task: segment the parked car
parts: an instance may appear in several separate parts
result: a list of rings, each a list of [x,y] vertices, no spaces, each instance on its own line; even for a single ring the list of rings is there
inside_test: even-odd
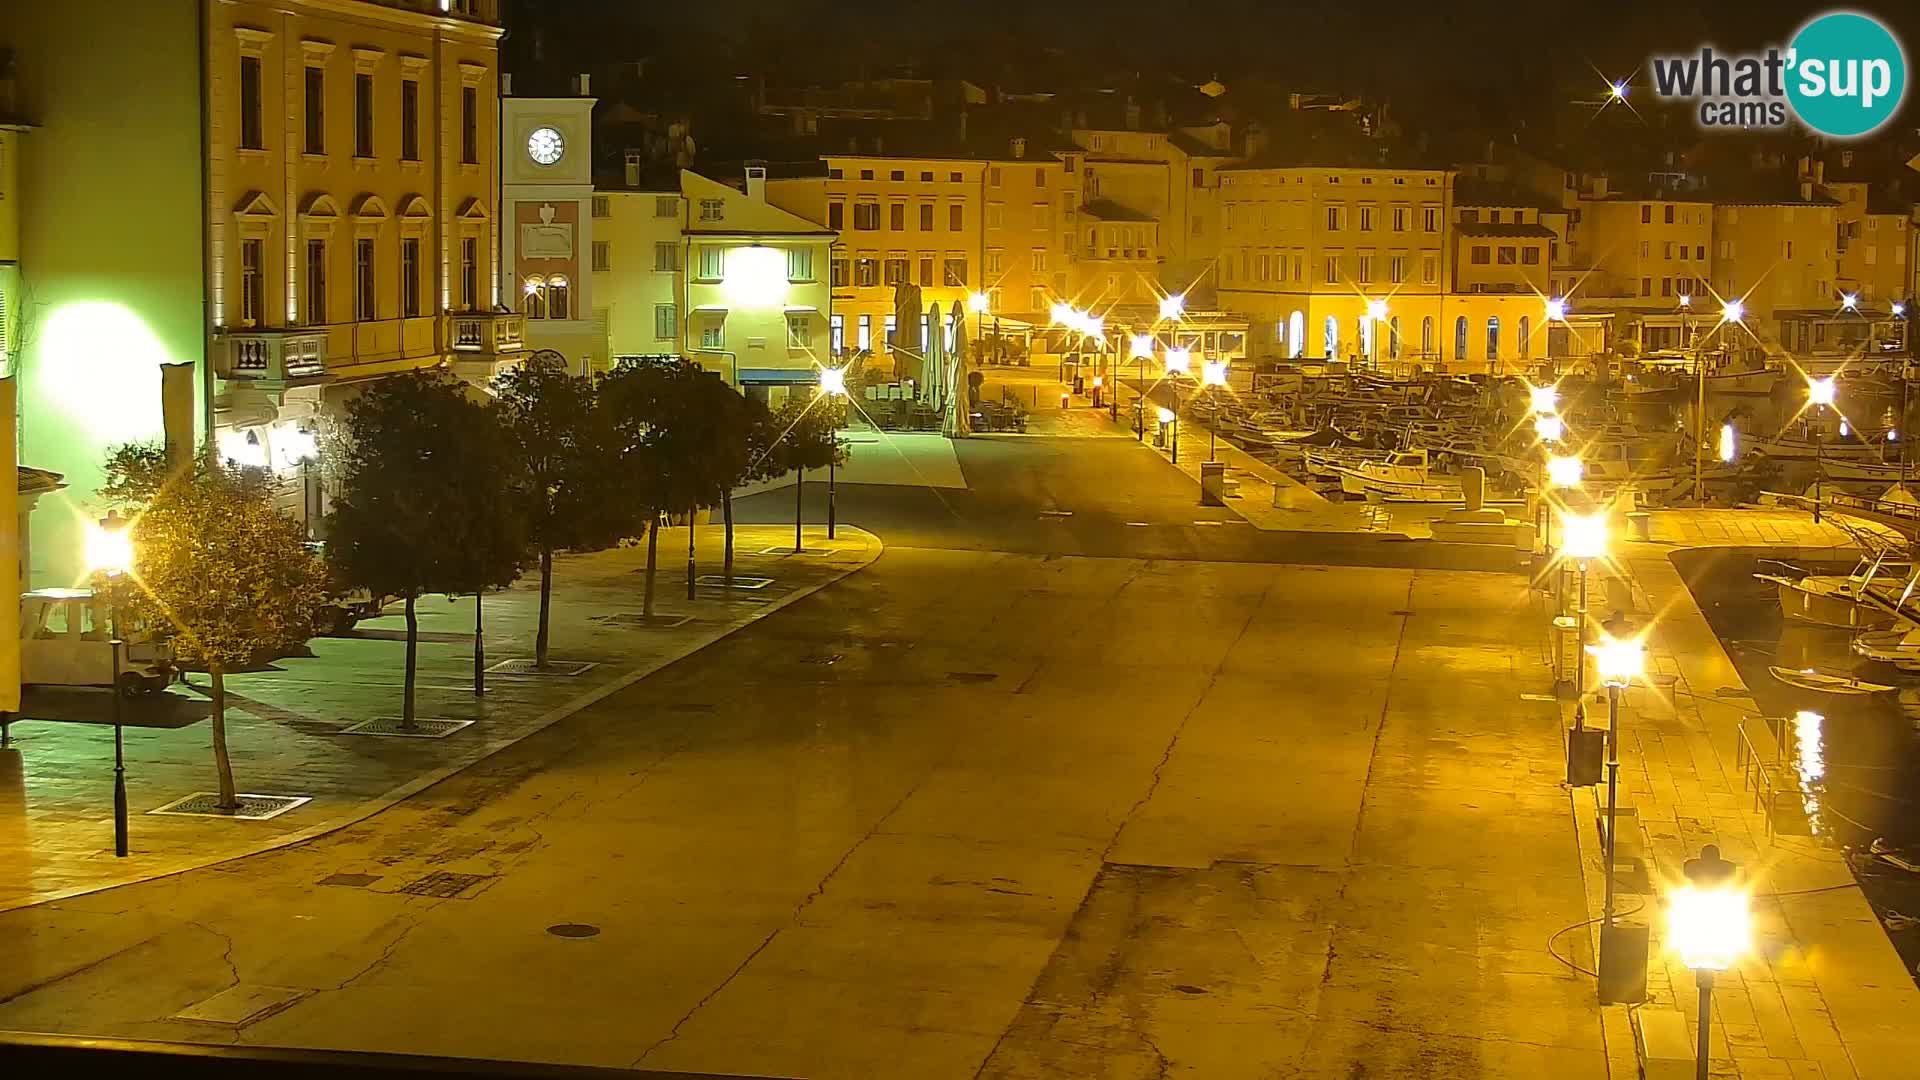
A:
[[[23,685],[109,686],[114,684],[112,647],[105,601],[96,599],[90,589],[53,589],[28,592],[21,596],[21,680]],[[166,687],[175,671],[171,646],[155,641],[143,628],[128,621],[119,626],[122,636],[118,692],[128,696],[151,693]]]
[[[336,591],[316,614],[314,632],[321,635],[338,635],[350,632],[359,620],[379,616],[389,598],[374,595],[364,588],[336,586]],[[309,549],[324,559],[326,555],[324,542],[315,541],[308,544]]]

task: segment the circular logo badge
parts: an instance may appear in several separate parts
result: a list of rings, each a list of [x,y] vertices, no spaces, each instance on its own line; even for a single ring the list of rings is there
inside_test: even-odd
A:
[[[1836,12],[1817,17],[1805,25],[1791,41],[1786,91],[1790,104],[1801,121],[1816,132],[1841,139],[1869,134],[1891,119],[1900,106],[1905,92],[1906,66],[1903,50],[1893,35],[1876,19],[1853,12]]]

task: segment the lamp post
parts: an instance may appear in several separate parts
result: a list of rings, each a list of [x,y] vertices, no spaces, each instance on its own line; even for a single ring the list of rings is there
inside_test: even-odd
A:
[[[1809,379],[1808,390],[1808,404],[1815,409],[1814,438],[1816,454],[1816,468],[1814,492],[1813,521],[1817,524],[1821,522],[1822,481],[1824,472],[1823,451],[1823,441],[1824,433],[1822,424],[1825,408],[1833,405],[1835,400],[1835,385],[1833,377]]]
[[[111,678],[110,687],[114,733],[114,824],[116,857],[126,857],[129,852],[128,802],[126,789],[124,755],[124,723],[121,678],[121,653],[123,644],[118,633],[117,609],[109,595],[109,634]],[[98,525],[88,531],[86,541],[86,556],[91,569],[108,577],[110,589],[112,581],[131,570],[134,561],[129,522],[110,512]]]
[[[1704,845],[1700,857],[1686,860],[1682,870],[1688,882],[1671,893],[1668,906],[1668,940],[1685,965],[1694,971],[1699,994],[1696,1070],[1697,1080],[1708,1080],[1713,987],[1716,971],[1725,970],[1750,947],[1751,920],[1747,897],[1734,881],[1738,865],[1722,858],[1717,845]]]
[[[1154,356],[1156,341],[1152,334],[1130,334],[1129,339],[1129,357],[1137,362],[1137,366],[1141,400],[1145,401],[1146,387],[1144,379],[1145,364]],[[1141,421],[1136,428],[1137,437],[1144,439],[1144,404],[1142,404]],[[1118,386],[1116,382],[1115,393],[1115,419],[1117,419]]]
[[[829,496],[827,518],[827,536],[830,541],[836,536],[836,463],[838,447],[838,427],[836,423],[831,431],[832,443],[829,455]],[[845,398],[847,394],[844,368],[823,368],[820,373],[819,389],[822,395],[828,399],[829,407],[836,404],[834,399]],[[689,573],[691,582],[692,560],[692,548],[690,535],[689,556]],[[975,299],[984,299],[983,294],[975,293]]]
[[[1546,486],[1549,492],[1556,489],[1570,489],[1579,487],[1583,481],[1584,463],[1576,456],[1548,453],[1545,466]],[[1551,506],[1546,506],[1542,515],[1545,527],[1543,538],[1543,548],[1550,551],[1552,546],[1550,529],[1552,519]]]
[[[1387,300],[1376,298],[1367,301],[1366,312],[1369,323],[1368,332],[1370,358],[1369,363],[1373,370],[1379,371],[1379,342],[1381,326],[1387,316],[1388,309]]]
[[[1609,724],[1607,743],[1608,794],[1607,813],[1606,871],[1603,913],[1603,934],[1611,931],[1614,925],[1615,881],[1617,838],[1617,785],[1619,761],[1620,692],[1643,673],[1644,649],[1638,640],[1618,640],[1610,636],[1590,648],[1600,678],[1608,690]]]
[[[1563,515],[1562,557],[1575,560],[1579,576],[1579,604],[1576,614],[1577,639],[1576,696],[1576,726],[1584,726],[1585,655],[1588,611],[1587,572],[1589,561],[1606,557],[1608,538],[1607,522],[1603,512],[1586,515]]]
[[[1215,460],[1217,417],[1219,403],[1218,396],[1226,385],[1226,363],[1217,359],[1203,362],[1202,381],[1203,385],[1208,388],[1209,406],[1209,463]]]
[[[1165,380],[1169,383],[1174,401],[1175,425],[1173,429],[1173,460],[1177,465],[1177,414],[1181,406],[1179,381],[1174,376],[1189,374],[1191,369],[1191,351],[1186,347],[1170,346],[1166,349],[1164,358],[1165,372]]]
[[[1157,417],[1163,428],[1168,428],[1172,462],[1177,465],[1178,459],[1178,432],[1177,427],[1178,413],[1162,406],[1158,411]]]
[[[1700,345],[1689,340],[1696,368],[1696,429],[1694,498],[1696,505],[1704,505],[1704,463],[1706,452],[1706,396],[1704,354]],[[1731,298],[1722,303],[1721,327],[1728,323],[1741,325],[1744,317],[1744,304],[1739,298]],[[1683,339],[1689,339],[1687,317],[1691,312],[1691,294],[1682,294],[1681,301]]]

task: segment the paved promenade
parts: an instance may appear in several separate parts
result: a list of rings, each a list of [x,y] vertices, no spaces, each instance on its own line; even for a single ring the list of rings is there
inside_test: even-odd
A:
[[[314,639],[310,656],[286,658],[267,670],[228,677],[228,738],[238,788],[241,792],[310,797],[311,801],[268,821],[154,815],[149,811],[214,785],[203,676],[156,699],[128,703],[126,743],[132,851],[124,860],[112,854],[112,730],[106,694],[84,691],[35,696],[13,729],[14,747],[0,753],[0,910],[172,873],[299,841],[360,820],[875,560],[881,542],[861,530],[844,527],[828,542],[821,527],[806,529],[807,555],[792,556],[792,527],[752,526],[737,530],[736,575],[771,578],[767,586],[724,598],[716,585],[685,599],[686,530],[662,530],[655,625],[640,620],[645,548],[556,557],[551,659],[589,666],[577,676],[489,674],[484,698],[473,694],[473,599],[435,597],[421,600],[417,715],[473,722],[443,739],[345,734],[350,724],[399,714],[405,633],[399,604],[344,637]],[[531,657],[537,615],[538,575],[485,600],[487,664]],[[722,529],[701,526],[696,545],[700,573],[719,573]]]

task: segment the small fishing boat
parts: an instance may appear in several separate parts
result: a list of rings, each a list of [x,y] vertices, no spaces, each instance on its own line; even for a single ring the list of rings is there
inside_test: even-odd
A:
[[[1393,452],[1382,450],[1327,447],[1306,450],[1303,457],[1308,475],[1337,479],[1341,468],[1357,468],[1365,463],[1385,461]]]
[[[1909,598],[1915,579],[1914,566],[1894,557],[1892,548],[1870,557],[1864,556],[1849,575],[1809,574],[1796,577],[1771,573],[1755,573],[1755,579],[1776,585],[1783,617],[1817,626],[1855,630],[1882,630],[1894,625],[1894,612]],[[1865,602],[1871,589],[1876,602]],[[1904,580],[1905,589],[1896,588]]]
[[[1814,668],[1792,669],[1770,666],[1768,670],[1777,680],[1799,689],[1845,696],[1863,696],[1896,691],[1894,686],[1866,681],[1854,676],[1820,671]]]
[[[1863,658],[1892,665],[1904,671],[1920,671],[1920,628],[1908,624],[1890,629],[1865,632],[1854,637],[1850,643],[1850,650]]]
[[[1768,457],[1780,460],[1818,460],[1829,463],[1844,461],[1875,461],[1881,456],[1881,448],[1876,442],[1833,440],[1816,440],[1796,435],[1783,435],[1775,438],[1758,440],[1754,447],[1755,451]]]
[[[1827,478],[1841,481],[1854,480],[1893,484],[1903,480],[1903,472],[1908,476],[1916,475],[1915,465],[1909,464],[1903,468],[1902,464],[1872,461],[1828,460],[1821,459],[1820,468]]]
[[[1454,503],[1463,501],[1465,497],[1460,478],[1452,476],[1434,477],[1425,448],[1394,452],[1386,460],[1362,462],[1357,468],[1335,466],[1344,494],[1363,496],[1372,501],[1435,503]]]

